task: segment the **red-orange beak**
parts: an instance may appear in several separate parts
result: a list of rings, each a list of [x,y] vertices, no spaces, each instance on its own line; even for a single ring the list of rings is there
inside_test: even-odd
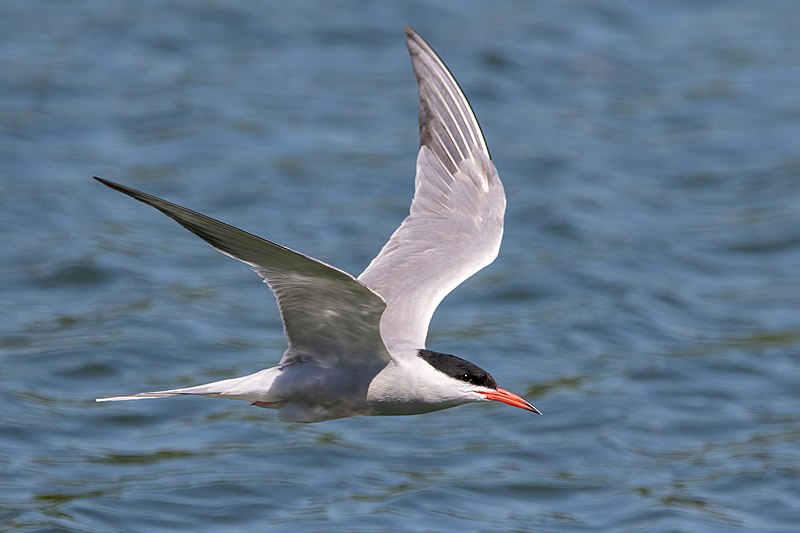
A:
[[[542,413],[534,406],[519,396],[511,392],[501,388],[496,388],[498,389],[486,392],[480,392],[483,396],[489,400],[498,401],[505,403],[509,405],[531,411],[541,415]]]

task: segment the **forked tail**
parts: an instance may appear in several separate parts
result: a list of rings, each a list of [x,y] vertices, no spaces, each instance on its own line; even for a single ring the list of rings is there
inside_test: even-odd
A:
[[[155,398],[162,398],[183,395],[193,395],[204,394],[199,392],[177,392],[181,389],[177,389],[173,391],[165,391],[143,392],[126,395],[101,397],[94,400],[99,403],[102,402],[124,401],[131,400],[137,400]]]
[[[191,387],[149,392],[142,392],[124,395],[110,396],[97,398],[95,402],[104,402],[137,400],[178,396],[195,395],[243,400],[253,402],[269,402],[277,401],[269,396],[270,389],[273,381],[280,372],[279,367],[274,367],[243,377],[228,379]]]

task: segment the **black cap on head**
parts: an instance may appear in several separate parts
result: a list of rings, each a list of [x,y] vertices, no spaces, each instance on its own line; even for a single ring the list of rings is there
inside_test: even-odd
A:
[[[418,355],[437,370],[458,380],[491,389],[497,389],[497,384],[493,377],[487,372],[476,365],[459,357],[452,355],[423,349],[418,351]]]

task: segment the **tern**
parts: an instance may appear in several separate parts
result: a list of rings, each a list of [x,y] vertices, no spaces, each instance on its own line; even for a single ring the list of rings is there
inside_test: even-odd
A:
[[[411,29],[406,27],[406,41],[418,85],[420,146],[416,164],[415,190],[409,214],[358,278],[313,258],[155,196],[95,176],[98,181],[162,212],[221,252],[251,266],[274,293],[289,344],[278,365],[246,376],[189,387],[98,398],[102,402],[194,395],[247,401],[258,407],[278,409],[282,419],[295,422],[315,422],[352,416],[421,414],[473,402],[497,401],[540,414],[539,410],[520,396],[501,388],[489,373],[461,357],[425,349],[426,334],[434,311],[448,293],[497,257],[502,237],[506,196],[475,115],[453,76],[431,47]]]

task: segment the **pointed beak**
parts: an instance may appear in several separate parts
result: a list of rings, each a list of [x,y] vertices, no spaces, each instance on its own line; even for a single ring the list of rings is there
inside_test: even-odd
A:
[[[499,401],[515,407],[521,408],[541,415],[542,413],[534,406],[519,396],[511,392],[501,388],[494,390],[480,393],[488,400]]]

